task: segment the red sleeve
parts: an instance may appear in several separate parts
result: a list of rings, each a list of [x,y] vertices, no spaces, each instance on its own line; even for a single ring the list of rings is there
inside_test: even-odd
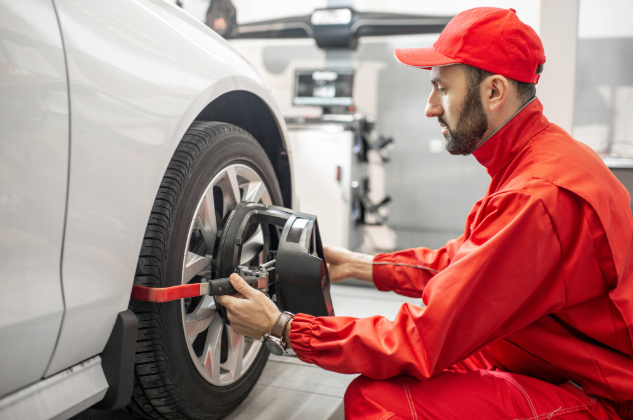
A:
[[[383,291],[392,291],[407,296],[419,298],[428,282],[434,275],[447,267],[464,240],[463,235],[458,238],[450,241],[443,247],[437,250],[433,250],[426,248],[414,248],[393,253],[376,255],[373,260],[373,280],[377,289]]]
[[[419,298],[423,292],[426,285],[434,275],[448,267],[457,252],[464,242],[465,234],[470,232],[470,227],[483,200],[479,200],[472,208],[466,222],[465,233],[456,239],[448,241],[444,247],[436,250],[425,248],[417,248],[386,254],[379,254],[374,257],[373,276],[374,283],[378,290],[385,291],[392,291],[407,296]]]
[[[545,314],[554,312],[565,304],[565,290],[561,278],[561,247],[550,218],[542,202],[526,193],[507,193],[491,198],[480,221],[447,267],[428,281],[423,298],[428,308],[405,304],[401,307],[394,322],[378,316],[360,319],[345,317],[313,317],[306,315],[297,315],[290,331],[291,344],[299,358],[329,370],[344,373],[360,373],[371,378],[382,379],[404,374],[423,380],[433,376],[495,340],[524,327]]]

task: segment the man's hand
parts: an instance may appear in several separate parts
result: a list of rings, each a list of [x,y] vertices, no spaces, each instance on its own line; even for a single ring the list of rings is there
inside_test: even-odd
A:
[[[337,283],[349,278],[355,278],[373,283],[373,256],[359,253],[352,252],[344,248],[329,246],[324,246],[325,258],[328,264],[329,277],[332,283]]]
[[[231,296],[216,296],[215,301],[226,307],[229,320],[234,331],[238,334],[247,336],[254,339],[259,339],[264,335],[270,332],[280,315],[280,312],[274,303],[263,293],[251,287],[237,274],[230,275],[230,281],[233,286],[243,298]]]

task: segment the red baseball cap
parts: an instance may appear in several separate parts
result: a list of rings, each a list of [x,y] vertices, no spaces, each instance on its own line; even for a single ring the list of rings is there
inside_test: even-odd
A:
[[[533,29],[519,20],[514,9],[505,9],[486,7],[480,7],[461,12],[451,20],[431,48],[408,48],[395,50],[396,58],[405,65],[426,69],[436,66],[455,64],[466,64],[525,83],[537,83],[540,75],[536,74],[537,66],[546,62],[542,41]]]

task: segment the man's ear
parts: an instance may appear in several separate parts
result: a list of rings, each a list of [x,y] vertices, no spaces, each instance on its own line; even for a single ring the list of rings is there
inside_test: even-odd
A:
[[[500,75],[491,75],[484,82],[484,107],[493,112],[499,110],[504,103],[508,99],[510,87],[508,79]]]

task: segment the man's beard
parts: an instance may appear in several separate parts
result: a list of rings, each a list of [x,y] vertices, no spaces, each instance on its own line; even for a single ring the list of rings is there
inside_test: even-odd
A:
[[[438,121],[446,126],[448,133],[444,135],[447,141],[446,150],[453,155],[470,155],[475,151],[488,128],[488,121],[484,110],[479,87],[470,85],[468,90],[461,113],[454,128],[450,128],[448,124],[442,117],[438,117]]]

